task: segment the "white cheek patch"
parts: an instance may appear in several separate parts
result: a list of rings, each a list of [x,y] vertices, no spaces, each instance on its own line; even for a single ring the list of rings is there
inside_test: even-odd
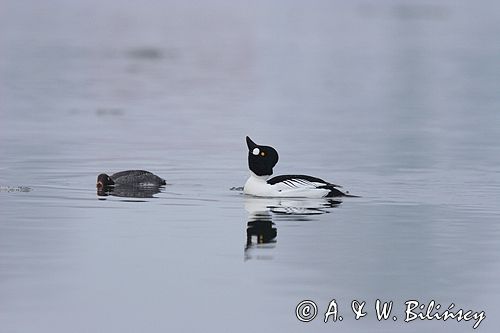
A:
[[[259,155],[260,153],[260,152],[259,148],[254,148],[252,152],[253,155]]]

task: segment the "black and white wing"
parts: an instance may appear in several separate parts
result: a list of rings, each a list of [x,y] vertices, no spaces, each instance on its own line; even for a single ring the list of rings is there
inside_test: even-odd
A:
[[[321,191],[323,197],[335,197],[346,196],[347,194],[339,190],[341,186],[330,183],[318,178],[305,175],[282,175],[271,178],[267,182],[267,183],[274,186],[276,190],[285,194],[288,192],[293,192],[298,193],[302,192],[308,197],[307,193],[313,191]]]

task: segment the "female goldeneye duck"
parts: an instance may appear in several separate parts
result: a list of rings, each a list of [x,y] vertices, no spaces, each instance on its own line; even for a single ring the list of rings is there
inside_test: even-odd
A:
[[[339,189],[341,186],[333,184],[318,178],[305,175],[282,175],[268,179],[273,173],[273,168],[277,163],[279,158],[277,152],[273,147],[257,145],[247,135],[246,140],[249,152],[248,155],[248,163],[251,174],[244,187],[244,193],[250,195],[262,197],[295,197],[314,198],[352,196],[348,192],[344,192]]]
[[[166,185],[166,181],[150,172],[142,170],[129,170],[125,171],[122,171],[109,176],[106,174],[100,174],[97,178],[97,182],[96,187],[99,189],[117,185],[130,186],[157,186]]]

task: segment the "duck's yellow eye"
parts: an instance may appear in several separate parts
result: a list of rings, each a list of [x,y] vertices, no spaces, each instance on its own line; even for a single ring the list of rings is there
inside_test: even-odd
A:
[[[260,154],[261,156],[265,156],[266,154],[263,150]]]

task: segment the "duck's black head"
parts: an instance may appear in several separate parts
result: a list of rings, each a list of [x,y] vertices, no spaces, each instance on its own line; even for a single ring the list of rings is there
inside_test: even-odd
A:
[[[105,188],[106,187],[111,186],[115,184],[113,180],[106,174],[99,174],[97,178],[97,182],[96,187],[99,189]]]
[[[263,146],[255,144],[247,135],[246,140],[249,151],[248,156],[248,162],[250,170],[258,176],[269,176],[273,174],[273,168],[277,163],[279,158],[277,151],[273,148],[269,146]]]

